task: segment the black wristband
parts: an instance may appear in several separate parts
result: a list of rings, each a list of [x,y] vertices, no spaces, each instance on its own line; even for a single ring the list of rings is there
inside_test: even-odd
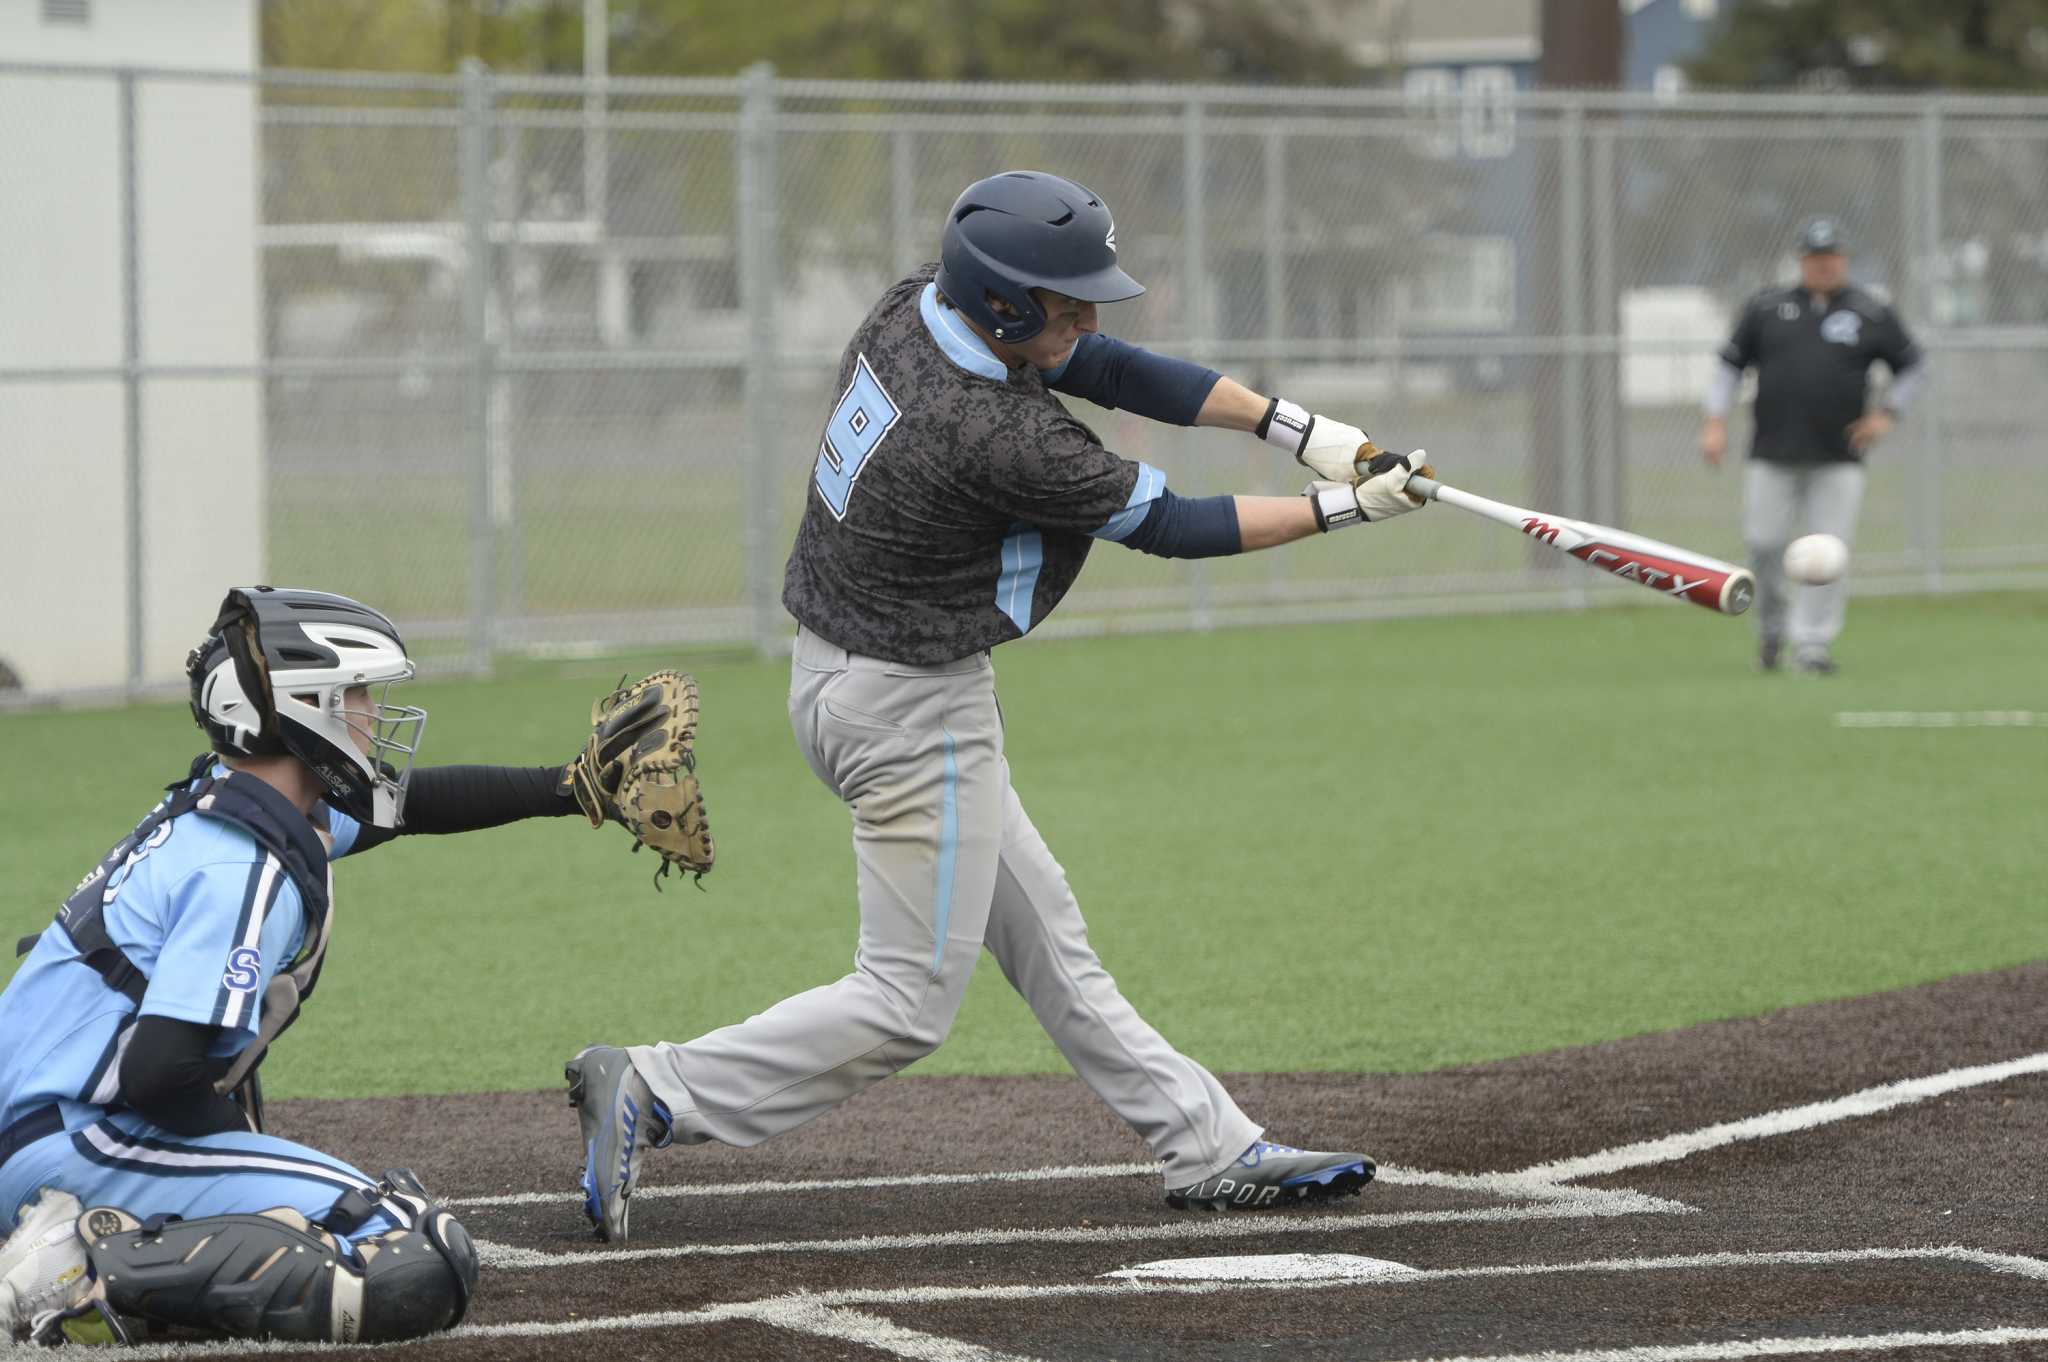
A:
[[[1253,432],[1257,438],[1264,440],[1267,436],[1273,417],[1279,406],[1279,400],[1276,396],[1269,399],[1268,407]]]

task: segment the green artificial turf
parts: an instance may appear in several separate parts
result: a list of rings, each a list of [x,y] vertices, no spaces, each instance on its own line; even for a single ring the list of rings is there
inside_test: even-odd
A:
[[[1834,679],[1757,675],[1747,625],[1678,606],[1024,643],[996,653],[1014,780],[1027,808],[1068,871],[1103,959],[1144,1016],[1215,1070],[1413,1070],[1542,1050],[2006,965],[2048,954],[2043,810],[2048,808],[2048,719],[2034,727],[1841,728],[1837,711],[2048,711],[2048,598],[2005,594],[1855,602]],[[558,762],[574,749],[591,698],[625,671],[679,663],[699,674],[707,709],[701,755],[720,864],[700,893],[684,880],[657,894],[621,831],[564,819],[451,838],[410,838],[337,868],[337,937],[317,998],[265,1067],[271,1094],[333,1096],[548,1087],[583,1043],[687,1039],[848,970],[857,927],[847,815],[805,768],[786,729],[786,668],[723,652],[506,666],[495,681],[417,683],[404,698],[430,707],[424,761]],[[9,930],[31,931],[197,748],[182,705],[0,716]],[[952,1037],[920,1073],[1055,1071],[1063,1064],[986,956]]]

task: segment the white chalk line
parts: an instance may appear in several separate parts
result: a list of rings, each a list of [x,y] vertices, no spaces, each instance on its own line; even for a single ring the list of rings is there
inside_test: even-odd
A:
[[[2048,714],[2022,710],[1994,711],[1845,711],[1833,715],[1836,727],[1868,729],[1920,729],[2048,727]]]
[[[1321,1213],[1298,1217],[1267,1215],[1208,1216],[1145,1224],[1026,1229],[994,1228],[803,1240],[694,1243],[592,1251],[553,1253],[480,1239],[475,1241],[483,1265],[499,1270],[571,1268],[674,1259],[817,1253],[864,1253],[918,1249],[983,1247],[1012,1244],[1096,1244],[1218,1240],[1294,1235],[1312,1235],[1420,1224],[1478,1223],[1653,1214],[1685,1214],[1694,1209],[1681,1203],[1624,1190],[1586,1189],[1602,1196],[1556,1198],[1503,1206],[1411,1212]]]
[[[696,1309],[580,1319],[465,1326],[440,1337],[452,1339],[553,1337],[608,1330],[642,1331],[747,1320],[801,1330],[822,1319],[847,1341],[869,1342],[856,1334],[858,1307],[918,1306],[1091,1297],[1200,1296],[1249,1291],[1387,1290],[1435,1282],[1563,1275],[1776,1267],[1830,1267],[1863,1262],[1949,1262],[2048,1283],[2048,1260],[1954,1246],[1737,1252],[1416,1270],[1377,1278],[1209,1282],[1130,1280],[1022,1285],[845,1289],[787,1294],[755,1301],[726,1303]],[[334,1348],[331,1344],[241,1343],[161,1345],[121,1350],[123,1362],[181,1358],[210,1353],[311,1352]],[[1665,1354],[1641,1350],[1522,1355],[1521,1362],[1552,1358],[1586,1362],[1606,1356],[1640,1362],[1662,1362]],[[902,1352],[884,1342],[874,1345],[901,1356],[930,1358],[937,1362],[1010,1362],[1006,1356],[982,1351]],[[2016,1342],[2048,1337],[2048,1330],[1971,1330],[1968,1335],[1888,1335],[1876,1337],[1966,1337],[1973,1342]],[[952,1344],[964,1350],[975,1346],[905,1330],[884,1320],[879,1337],[917,1346]],[[1830,1340],[1794,1340],[1810,1347]],[[1703,1360],[1724,1354],[1700,1353]],[[1850,1350],[1846,1340],[1834,1351]]]
[[[2011,1060],[1881,1085],[1848,1095],[1511,1172],[1462,1174],[1381,1164],[1375,1180],[1390,1185],[1417,1185],[1519,1198],[1561,1198],[1589,1191],[1562,1185],[1578,1179],[1677,1159],[1725,1144],[1788,1133],[1875,1112],[2015,1076],[2048,1071],[2048,1051]],[[655,1185],[637,1189],[635,1200],[805,1193],[851,1190],[914,1189],[986,1183],[1033,1183],[1158,1176],[1156,1163],[1117,1163],[981,1172],[937,1173],[855,1178]],[[449,1199],[450,1207],[472,1209],[579,1203],[582,1195],[574,1191],[520,1193]]]
[[[1160,1175],[1157,1163],[1120,1163],[981,1172],[939,1173],[853,1178],[656,1185],[637,1188],[633,1198],[723,1197],[856,1190],[938,1187],[990,1183],[1026,1183]],[[581,1204],[581,1191],[565,1192],[533,1192],[450,1199],[445,1205],[462,1208],[491,1208],[546,1204]],[[1384,1168],[1379,1176],[1386,1181]]]
[[[1853,1354],[1975,1346],[2002,1346],[2048,1340],[2048,1328],[2001,1327],[1947,1332],[1909,1332],[1873,1335],[1770,1339],[1684,1345],[1665,1345],[1531,1353],[1468,1355],[1452,1358],[1415,1359],[1411,1362],[1738,1362],[1742,1359],[1848,1353]]]
[[[1156,1238],[1233,1238],[1269,1233],[1331,1232],[1341,1228],[1658,1213],[1685,1213],[1693,1209],[1681,1203],[1620,1190],[1573,1188],[1572,1181],[1673,1161],[1737,1142],[1774,1137],[1908,1105],[1967,1088],[2048,1071],[2048,1052],[1881,1085],[1838,1097],[1507,1173],[1468,1175],[1386,1166],[1378,1174],[1384,1182],[1490,1193],[1526,1204],[1455,1211],[1383,1213],[1292,1221],[1225,1222],[1023,1230],[989,1229],[813,1240],[678,1245],[556,1254],[479,1240],[485,1263],[502,1268],[542,1268],[674,1258],[822,1252],[861,1252],[1024,1243],[1133,1242]],[[861,1188],[939,1186],[985,1180],[1021,1182],[1138,1176],[1155,1171],[1146,1164],[1105,1164],[979,1174],[927,1174],[910,1177],[821,1180],[806,1183],[720,1184],[677,1189],[670,1195]],[[542,1193],[461,1204],[520,1205],[574,1199]]]
[[[843,1307],[831,1308],[809,1300],[795,1300],[758,1317],[762,1322],[810,1335],[850,1342],[869,1349],[920,1362],[1034,1362],[1028,1357],[998,1351],[961,1340],[912,1330],[887,1318]]]
[[[1679,1134],[1621,1146],[1582,1157],[1537,1165],[1508,1177],[1543,1184],[1567,1182],[1683,1159],[1699,1152],[1739,1142],[1774,1137],[1908,1105],[1964,1089],[2031,1074],[2048,1073],[2048,1051],[1997,1063],[1966,1067],[1924,1077],[1888,1083],[1824,1101],[1797,1106]]]
[[[946,1237],[944,1242],[975,1244],[1029,1240],[1075,1242],[1075,1235],[1126,1240],[1172,1237],[1224,1238],[1404,1223],[1558,1218],[1694,1210],[1683,1204],[1620,1189],[1586,1189],[1564,1186],[1571,1180],[1682,1159],[1706,1149],[1793,1132],[1906,1105],[1969,1087],[2048,1070],[2048,1052],[1882,1085],[1837,1098],[1509,1173],[1465,1175],[1382,1168],[1380,1178],[1541,1198],[1537,1204],[1462,1211],[1319,1217],[1313,1221],[1216,1221],[1079,1231],[968,1232]],[[1685,1257],[1414,1271],[1385,1279],[1248,1283],[1083,1283],[1034,1287],[913,1288],[901,1291],[820,1293],[673,1312],[463,1328],[450,1336],[532,1337],[604,1329],[644,1329],[783,1315],[794,1321],[793,1301],[822,1305],[939,1303],[945,1300],[1120,1293],[1207,1294],[1218,1290],[1307,1290],[1501,1275],[1879,1260],[1948,1259],[2048,1281],[2048,1261],[1952,1247],[1939,1249],[1695,1255]],[[1683,1362],[1789,1354],[1792,1346],[1809,1353],[2048,1340],[2048,1330],[1995,1328],[1944,1334],[1918,1333],[1526,1355],[1487,1362]],[[841,1251],[861,1247],[917,1247],[933,1236],[892,1236],[858,1240],[794,1241],[778,1245],[684,1245],[651,1249],[556,1255],[479,1241],[485,1262],[507,1267],[555,1266],[637,1258],[735,1254],[751,1251]],[[314,1352],[334,1345],[239,1342],[123,1349],[132,1362],[215,1353]],[[909,1353],[888,1345],[880,1350],[940,1362],[1008,1362],[997,1354],[945,1350],[955,1341],[912,1334],[895,1342],[939,1350]],[[1006,1176],[1017,1182],[1066,1175],[1110,1177],[1153,1171],[1149,1165],[1091,1165],[1076,1170],[1023,1170]],[[509,1205],[556,1200],[555,1193],[472,1199],[467,1205]],[[816,1186],[917,1185],[897,1180],[854,1179]],[[957,1181],[1007,1175],[925,1175]],[[835,1316],[834,1328],[864,1327]],[[735,1192],[764,1184],[727,1184]],[[1700,1351],[1740,1347],[1752,1352]]]
[[[935,1173],[830,1179],[665,1184],[639,1187],[633,1200],[809,1193],[854,1190],[914,1189],[969,1185],[1077,1181],[1160,1176],[1157,1163],[1115,1163],[981,1172]],[[1461,1174],[1384,1165],[1379,1165],[1374,1181],[1391,1185],[1415,1185],[1514,1197],[1583,1195],[1586,1189],[1534,1186],[1518,1174]],[[535,1205],[581,1205],[581,1191],[516,1193],[450,1199],[444,1204],[459,1209],[489,1209]]]

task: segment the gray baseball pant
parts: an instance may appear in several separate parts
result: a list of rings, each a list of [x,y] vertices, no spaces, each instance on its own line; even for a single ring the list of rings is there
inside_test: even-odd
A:
[[[794,648],[789,709],[797,741],[813,772],[851,808],[861,915],[853,972],[688,1043],[629,1047],[633,1066],[670,1110],[676,1140],[747,1146],[805,1123],[937,1048],[947,1035],[984,945],[1078,1075],[1143,1137],[1160,1160],[1168,1188],[1190,1185],[1225,1171],[1262,1132],[1202,1065],[1181,1054],[1135,1012],[1092,950],[1074,894],[1011,787],[991,662],[986,652],[936,667],[905,665],[852,654],[803,629]]]
[[[1790,541],[1808,533],[1829,533],[1852,545],[1866,480],[1865,468],[1859,461],[1797,465],[1750,459],[1746,471],[1743,528],[1756,583],[1755,615],[1760,637],[1787,641],[1795,655],[1825,652],[1842,630],[1847,604],[1847,575],[1824,587],[1787,583],[1781,558]]]

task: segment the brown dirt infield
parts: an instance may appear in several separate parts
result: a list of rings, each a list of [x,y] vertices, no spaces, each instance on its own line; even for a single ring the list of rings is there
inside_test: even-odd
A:
[[[276,1104],[272,1129],[375,1170],[410,1165],[488,1247],[482,1291],[463,1331],[408,1347],[426,1358],[941,1359],[1391,1359],[1625,1350],[1642,1359],[1795,1355],[1786,1339],[1837,1357],[2048,1358],[2048,1062],[2006,1076],[1958,1076],[1951,1090],[1862,1115],[1837,1107],[1742,1128],[1743,1137],[1636,1155],[1627,1167],[1542,1188],[1449,1176],[1519,1171],[1836,1099],[1881,1085],[2048,1055],[2048,962],[1886,994],[1472,1067],[1409,1075],[1233,1075],[1228,1086],[1275,1138],[1312,1147],[1363,1147],[1390,1168],[1357,1202],[1264,1215],[1184,1216],[1164,1207],[1156,1174],[1096,1174],[1034,1180],[903,1184],[911,1176],[1144,1163],[1144,1147],[1072,1077],[896,1078],[806,1128],[750,1151],[708,1145],[651,1153],[624,1257],[603,1260],[571,1195],[579,1159],[575,1116],[560,1092]],[[1303,1285],[1127,1283],[1101,1275],[1142,1262],[1227,1254],[1358,1254],[1418,1270],[1389,1278]],[[828,1179],[894,1179],[894,1186],[705,1192],[693,1188]],[[476,1202],[542,1192],[546,1200]]]

